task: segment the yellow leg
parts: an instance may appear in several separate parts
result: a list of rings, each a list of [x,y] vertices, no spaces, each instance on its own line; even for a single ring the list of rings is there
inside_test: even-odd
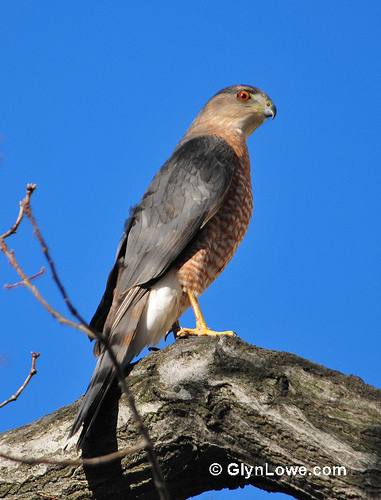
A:
[[[191,291],[187,290],[187,292],[196,320],[196,329],[184,328],[180,328],[175,334],[175,338],[182,337],[191,336],[207,336],[224,335],[235,336],[236,334],[232,331],[217,332],[210,329],[207,326],[199,305],[198,301]]]

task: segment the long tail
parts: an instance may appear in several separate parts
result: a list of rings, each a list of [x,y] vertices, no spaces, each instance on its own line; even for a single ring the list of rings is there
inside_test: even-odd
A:
[[[104,352],[99,358],[88,388],[85,394],[68,437],[67,442],[81,430],[77,443],[77,449],[81,448],[84,439],[96,418],[102,402],[107,392],[110,388],[116,376],[115,369],[107,352]]]
[[[109,355],[105,349],[99,358],[89,385],[69,434],[65,448],[69,446],[76,435],[80,430],[80,434],[77,443],[77,449],[81,449],[84,438],[89,431],[96,418],[104,397],[112,385],[116,377],[116,371]],[[143,339],[137,339],[135,335],[139,324],[140,319],[146,305],[149,293],[145,293],[130,310],[127,311],[113,332],[110,341],[114,352],[118,362],[125,368],[147,343]]]

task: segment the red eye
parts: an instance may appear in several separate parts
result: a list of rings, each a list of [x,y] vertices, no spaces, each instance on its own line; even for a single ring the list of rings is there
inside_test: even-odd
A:
[[[240,91],[237,95],[238,99],[245,101],[249,100],[251,98],[250,94],[246,91]]]

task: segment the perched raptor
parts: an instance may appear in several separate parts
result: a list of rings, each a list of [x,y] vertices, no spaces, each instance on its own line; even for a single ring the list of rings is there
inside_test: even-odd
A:
[[[179,317],[191,306],[196,318],[196,329],[177,328],[176,336],[230,334],[234,332],[214,332],[207,327],[198,303],[198,298],[220,274],[234,255],[248,228],[253,206],[250,173],[250,164],[246,138],[269,117],[275,118],[276,108],[268,96],[257,87],[238,85],[223,89],[209,100],[196,117],[168,160],[156,174],[139,204],[132,209],[117,251],[116,261],[109,275],[104,295],[90,324],[92,328],[106,335],[118,361],[125,367],[146,345],[156,345],[172,327],[177,326]],[[98,341],[94,349],[98,362],[70,433],[69,438],[82,429],[77,443],[79,448],[96,415],[105,394],[115,379],[115,372],[108,353]]]

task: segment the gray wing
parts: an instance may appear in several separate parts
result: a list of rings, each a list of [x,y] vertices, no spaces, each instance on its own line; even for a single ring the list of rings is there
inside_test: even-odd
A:
[[[115,264],[109,276],[104,296],[91,322],[91,326],[99,331],[102,330],[113,300],[121,304],[124,298],[132,288],[137,286],[146,287],[164,274],[199,231],[216,212],[228,189],[234,172],[237,156],[231,146],[219,136],[201,136],[189,140],[176,150],[155,176],[139,204],[135,207],[126,223],[125,232],[119,245]],[[117,285],[117,297],[112,296]]]

